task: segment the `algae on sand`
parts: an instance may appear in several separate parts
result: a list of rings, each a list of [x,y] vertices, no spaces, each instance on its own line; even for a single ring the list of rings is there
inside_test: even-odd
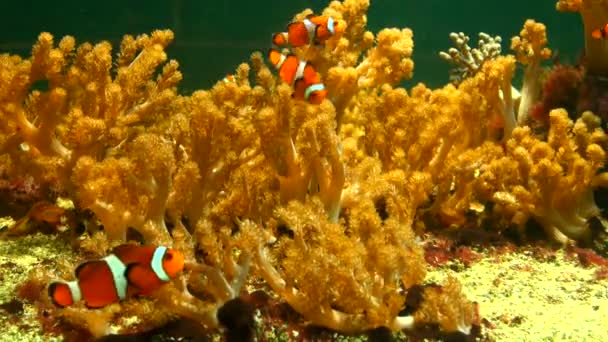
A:
[[[65,259],[73,255],[70,247],[55,235],[36,234],[12,239],[0,239],[0,267],[2,271],[0,277],[0,305],[9,303],[15,299],[15,289],[26,280],[31,270],[37,267],[43,267],[41,263],[50,261],[54,263],[58,257]],[[9,315],[5,311],[4,306],[0,307],[0,342],[17,341],[21,342],[38,341],[59,341],[63,339],[43,335],[39,324],[36,318],[36,308],[30,304],[23,304],[23,311],[19,316],[18,322],[11,320]],[[13,221],[2,217],[0,221],[0,227],[5,227],[11,225]]]
[[[530,250],[522,250],[512,253],[487,257],[458,272],[452,272],[449,265],[430,271],[427,280],[442,281],[449,272],[459,279],[468,298],[479,303],[481,316],[495,327],[483,330],[491,341],[608,341],[608,331],[606,327],[608,314],[608,280],[598,280],[595,275],[596,267],[583,268],[577,261],[567,258],[563,250],[555,251],[555,258],[539,261]]]

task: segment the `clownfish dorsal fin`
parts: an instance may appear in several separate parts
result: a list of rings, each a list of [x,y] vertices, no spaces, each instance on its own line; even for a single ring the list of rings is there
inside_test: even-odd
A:
[[[140,246],[133,244],[129,243],[126,243],[116,246],[112,249],[110,254],[122,255],[124,253],[129,251],[130,249],[139,247]]]
[[[76,279],[79,279],[82,272],[85,268],[86,267],[93,262],[97,262],[95,261],[84,261],[77,266],[74,272]]]

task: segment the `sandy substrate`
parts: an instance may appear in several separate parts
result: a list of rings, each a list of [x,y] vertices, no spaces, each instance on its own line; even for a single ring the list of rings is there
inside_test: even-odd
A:
[[[596,280],[597,267],[583,268],[577,260],[567,257],[564,251],[557,251],[549,258],[540,261],[530,249],[484,258],[467,268],[450,265],[429,271],[427,280],[441,282],[449,273],[459,279],[468,298],[479,303],[481,316],[486,320],[484,332],[491,341],[608,341],[608,280]]]
[[[531,249],[523,248],[499,253],[492,249],[475,251],[482,258],[466,266],[459,261],[450,261],[438,267],[430,267],[427,281],[441,283],[444,278],[451,274],[459,279],[468,298],[479,303],[483,320],[482,335],[484,340],[497,341],[608,341],[608,279],[599,280],[597,266],[583,267],[580,262],[563,251],[540,253]],[[53,270],[59,254],[63,259],[72,255],[71,249],[62,241],[52,236],[38,234],[11,240],[0,240],[0,332],[0,341],[47,341],[60,340],[43,335],[36,320],[33,306],[15,301],[14,293],[16,286],[25,280],[30,270],[39,266]],[[340,337],[342,341],[355,340],[360,341],[366,339],[361,337]],[[21,319],[15,320],[15,303],[20,303],[16,306]],[[263,333],[270,341],[274,333]],[[0,228],[7,224],[0,219]],[[278,335],[274,338],[282,340]]]

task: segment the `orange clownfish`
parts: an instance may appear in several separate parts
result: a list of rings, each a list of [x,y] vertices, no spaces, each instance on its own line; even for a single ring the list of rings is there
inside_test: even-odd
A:
[[[236,83],[236,79],[234,75],[232,74],[228,74],[223,78],[223,82],[228,84],[229,83]]]
[[[313,66],[309,63],[300,59],[296,56],[292,54],[286,55],[275,49],[271,49],[269,53],[270,62],[279,70],[279,77],[285,82],[293,86],[294,90],[293,97],[297,99],[305,100],[312,104],[319,104],[327,97],[327,92],[319,76]]]
[[[606,39],[608,35],[608,24],[604,25],[606,26],[593,30],[591,33],[591,36],[596,39]]]
[[[76,281],[55,281],[49,284],[48,293],[53,303],[60,307],[66,307],[83,300],[88,308],[99,308],[119,301],[131,296],[149,294],[173,278],[183,269],[185,261],[184,255],[179,251],[162,246],[140,246],[125,244],[115,248],[112,254],[98,260],[87,261],[79,265],[75,271]]]
[[[321,44],[333,36],[338,36],[342,34],[346,27],[346,23],[341,20],[337,20],[330,16],[309,15],[305,20],[290,23],[287,27],[287,32],[283,32],[275,33],[272,38],[273,44],[279,47],[284,46],[288,44],[293,47],[299,47],[312,43],[316,45]]]

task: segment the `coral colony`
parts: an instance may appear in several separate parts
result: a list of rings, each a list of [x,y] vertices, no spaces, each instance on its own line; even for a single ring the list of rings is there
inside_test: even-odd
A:
[[[587,244],[595,237],[588,221],[600,213],[594,199],[594,189],[608,185],[608,174],[603,173],[608,139],[602,127],[607,107],[598,101],[607,94],[597,87],[608,74],[608,50],[603,36],[591,31],[603,28],[608,14],[608,0],[558,0],[557,10],[581,12],[585,27],[585,58],[582,66],[557,66],[547,75],[540,63],[550,57],[544,25],[529,19],[511,43],[513,55],[500,50],[501,38],[481,33],[478,48],[471,48],[464,33],[451,34],[455,46],[439,56],[454,65],[449,84],[433,90],[421,83],[407,90],[398,85],[413,75],[413,30],[388,27],[376,33],[365,30],[369,0],[334,1],[316,18],[309,9],[292,18],[305,29],[322,24],[326,34],[321,42],[296,44],[295,25],[281,36],[288,44],[275,58],[277,69],[259,52],[212,88],[181,96],[176,89],[182,77],[176,60],[168,60],[165,50],[173,39],[172,31],[154,31],[149,35],[125,36],[117,52],[108,42],[78,44],[70,35],[56,41],[50,33],[40,33],[29,58],[0,54],[0,185],[6,200],[30,203],[26,219],[18,221],[5,235],[21,235],[33,232],[26,220],[55,225],[67,211],[40,200],[70,199],[73,204],[68,232],[50,229],[52,234],[67,234],[80,259],[68,260],[56,270],[38,269],[29,276],[28,287],[46,289],[34,300],[47,318],[89,331],[94,337],[122,331],[120,317],[139,317],[139,330],[155,329],[180,316],[212,330],[222,328],[224,305],[257,289],[289,305],[306,323],[349,335],[383,327],[393,331],[409,331],[429,327],[445,333],[469,334],[481,323],[476,304],[465,298],[455,278],[431,287],[425,283],[426,262],[417,234],[426,229],[491,222],[494,229],[514,228],[524,237],[529,221],[538,223],[552,242]],[[87,305],[88,287],[106,283],[120,283],[120,293],[111,292],[98,309]],[[127,258],[113,250],[131,245],[146,245],[147,256]],[[166,246],[185,259],[176,266],[154,246]],[[292,69],[288,84],[282,76],[291,55],[297,66],[315,65],[307,70]],[[518,91],[512,84],[517,62],[524,66],[523,87]],[[128,296],[147,284],[145,276],[154,277],[156,286],[144,296]],[[326,94],[311,104],[306,96],[320,89]],[[299,80],[302,87],[304,96],[293,96]],[[332,35],[333,20],[340,23],[340,33]]]

